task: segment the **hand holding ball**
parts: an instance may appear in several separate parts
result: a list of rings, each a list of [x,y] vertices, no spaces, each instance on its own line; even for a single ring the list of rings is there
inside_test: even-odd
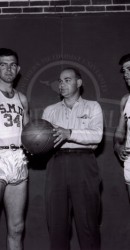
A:
[[[23,129],[22,135],[21,137],[22,143],[25,149],[31,153],[34,154],[43,154],[47,153],[53,149],[54,147],[53,127],[48,121],[41,119],[37,119],[39,120],[30,121]]]

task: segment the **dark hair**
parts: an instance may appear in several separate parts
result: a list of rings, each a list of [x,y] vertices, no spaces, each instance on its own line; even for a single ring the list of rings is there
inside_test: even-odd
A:
[[[130,61],[130,54],[125,54],[127,55],[122,56],[120,60],[119,61],[119,65],[121,65],[121,66],[126,62]]]
[[[0,57],[7,56],[14,56],[16,59],[17,65],[19,62],[18,56],[16,52],[10,49],[4,48],[0,48]]]
[[[66,70],[70,70],[74,71],[75,75],[76,75],[77,79],[82,79],[82,77],[78,69],[76,68],[70,67],[66,67],[68,68],[64,68],[62,71],[62,72]]]

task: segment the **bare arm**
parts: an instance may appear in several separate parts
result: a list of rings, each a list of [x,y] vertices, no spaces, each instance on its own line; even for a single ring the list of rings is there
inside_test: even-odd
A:
[[[23,125],[25,126],[29,121],[29,111],[28,102],[26,96],[21,93],[19,93],[20,97],[24,110],[23,113],[24,111],[23,120]]]
[[[120,120],[119,118],[119,123],[115,132],[114,139],[114,148],[115,152],[121,161],[127,160],[126,159],[128,155],[127,150],[125,146],[126,136],[126,129],[127,129],[126,125],[126,121],[124,116],[124,112],[123,112],[126,102],[128,98],[128,96],[126,96],[122,98],[120,106],[121,111]]]

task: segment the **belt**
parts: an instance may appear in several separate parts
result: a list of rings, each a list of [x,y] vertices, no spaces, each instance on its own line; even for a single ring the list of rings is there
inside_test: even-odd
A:
[[[7,149],[12,149],[14,151],[18,149],[23,148],[23,146],[17,146],[13,144],[12,144],[8,146],[0,146],[0,150]]]
[[[93,153],[93,150],[90,148],[62,148],[58,151],[60,152],[69,153],[77,153],[81,152],[84,153],[82,152],[89,153]]]

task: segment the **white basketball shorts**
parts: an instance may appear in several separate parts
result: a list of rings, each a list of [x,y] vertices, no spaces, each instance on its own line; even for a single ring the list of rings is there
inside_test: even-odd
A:
[[[7,185],[8,184],[17,184],[27,179],[28,175],[27,160],[27,159],[22,149],[18,149],[14,151],[10,149],[4,149],[0,150],[0,180],[5,181]]]

